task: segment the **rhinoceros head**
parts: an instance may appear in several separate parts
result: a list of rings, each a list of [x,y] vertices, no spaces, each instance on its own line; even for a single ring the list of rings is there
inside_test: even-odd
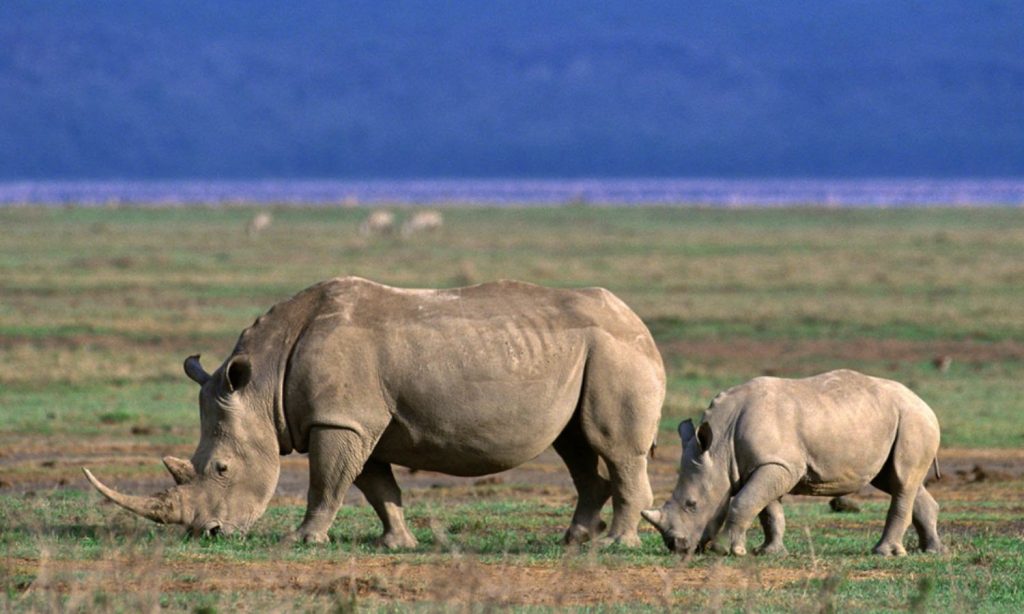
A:
[[[185,373],[201,386],[200,395],[201,439],[190,461],[165,456],[164,463],[177,485],[157,494],[144,497],[123,494],[104,485],[85,468],[87,478],[107,498],[127,509],[156,522],[187,525],[193,535],[243,533],[263,514],[276,487],[280,468],[278,439],[271,416],[273,396],[261,392],[252,383],[253,367],[248,357],[236,353],[211,375],[200,366],[198,355],[185,360]]]
[[[710,424],[704,421],[697,430],[690,419],[679,424],[679,433],[683,446],[683,451],[678,481],[671,498],[659,509],[644,510],[641,515],[659,530],[668,549],[683,554],[690,554],[708,544],[717,534],[727,512],[730,486],[728,459],[718,458],[712,452],[713,435]]]

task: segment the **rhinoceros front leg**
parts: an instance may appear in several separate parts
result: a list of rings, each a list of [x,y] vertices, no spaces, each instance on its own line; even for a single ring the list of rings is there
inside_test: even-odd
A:
[[[291,536],[289,540],[310,543],[323,543],[328,541],[328,532],[348,490],[362,470],[375,442],[367,442],[365,437],[350,429],[323,427],[314,427],[310,433],[309,455],[310,477],[306,513],[302,523]]]
[[[380,540],[383,545],[389,549],[406,548],[415,548],[418,544],[417,540],[407,529],[402,508],[401,492],[395,480],[390,464],[370,459],[366,463],[361,473],[356,478],[354,483],[364,495],[379,517],[384,527],[384,532]]]
[[[765,537],[764,543],[752,551],[757,555],[764,555],[785,556],[788,552],[783,543],[783,537],[785,529],[785,518],[782,504],[780,500],[775,500],[768,504],[762,512],[758,515]]]
[[[755,517],[774,503],[780,505],[777,509],[781,517],[781,505],[777,501],[795,486],[797,480],[789,470],[782,465],[770,464],[757,468],[737,494],[731,499],[726,526],[726,532],[730,541],[730,553],[737,556],[747,555],[746,542],[746,534]],[[777,522],[777,517],[771,519]],[[779,536],[781,546],[781,532]]]

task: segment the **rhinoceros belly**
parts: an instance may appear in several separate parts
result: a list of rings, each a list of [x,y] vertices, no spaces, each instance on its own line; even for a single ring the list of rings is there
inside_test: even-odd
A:
[[[500,382],[484,382],[462,386],[460,391],[440,392],[435,396],[401,400],[396,416],[376,447],[373,456],[380,460],[416,469],[436,471],[461,476],[483,475],[513,468],[536,457],[553,442],[569,422],[577,406],[581,376],[567,382],[544,380],[511,384]]]
[[[786,397],[789,408],[778,413],[793,423],[793,433],[797,436],[790,449],[802,458],[792,464],[805,467],[804,475],[792,492],[798,494],[833,496],[856,492],[868,484],[879,474],[890,455],[899,421],[899,414],[893,401],[888,394],[864,383],[868,379],[857,374],[852,378],[841,372],[798,381],[810,390],[791,386]]]
[[[392,348],[406,344],[405,351],[393,353],[387,380],[395,396],[396,408],[392,422],[375,449],[374,458],[412,468],[465,476],[482,475],[510,469],[536,457],[553,442],[569,422],[579,403],[587,352],[586,337],[581,331],[559,330],[534,319],[526,323],[516,321],[527,317],[492,318],[488,326],[458,327],[442,325],[394,340]]]
[[[836,496],[849,494],[857,492],[869,483],[874,476],[870,471],[857,473],[853,472],[840,475],[821,476],[811,471],[791,490],[791,494],[804,495],[827,496]]]
[[[802,446],[806,453],[806,473],[793,490],[793,494],[832,496],[854,493],[867,485],[879,474],[890,454],[896,426],[895,416],[881,411],[873,417],[875,429],[864,428],[859,434],[856,427],[862,424],[851,421],[841,432],[857,434],[848,438],[840,437],[823,437],[805,439]]]

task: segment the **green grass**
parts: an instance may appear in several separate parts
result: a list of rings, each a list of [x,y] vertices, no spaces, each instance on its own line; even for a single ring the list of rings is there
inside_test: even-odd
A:
[[[698,415],[717,391],[764,373],[798,377],[842,366],[906,382],[934,408],[943,427],[943,447],[1020,449],[1024,442],[1024,395],[1020,395],[1024,347],[1024,209],[835,210],[801,209],[745,210],[562,207],[509,209],[448,208],[441,232],[409,239],[360,237],[356,229],[366,210],[336,208],[279,208],[268,231],[250,240],[243,231],[254,210],[241,208],[32,208],[0,210],[0,542],[6,557],[0,577],[0,600],[10,609],[250,609],[343,609],[352,607],[353,594],[338,574],[360,581],[355,604],[362,609],[455,607],[454,597],[403,585],[395,566],[420,566],[475,578],[472,565],[501,574],[557,569],[641,571],[649,580],[662,570],[692,569],[708,576],[736,573],[731,582],[686,585],[658,598],[626,592],[574,607],[624,612],[664,607],[773,611],[812,610],[954,610],[1007,611],[1024,609],[1021,483],[967,484],[946,494],[940,527],[954,548],[951,556],[881,560],[867,556],[884,520],[883,502],[871,500],[862,515],[831,516],[820,502],[787,504],[789,558],[779,561],[698,558],[684,563],[669,555],[651,531],[640,550],[568,553],[557,543],[570,512],[563,498],[501,484],[469,501],[426,489],[411,493],[408,514],[421,546],[416,552],[383,555],[372,542],[380,528],[367,506],[344,508],[327,547],[280,547],[278,538],[299,523],[302,507],[276,503],[247,540],[183,541],[178,531],[138,521],[79,491],[81,455],[106,477],[149,484],[162,479],[156,456],[195,445],[198,430],[195,387],[180,371],[183,357],[200,351],[210,369],[225,357],[240,331],[273,304],[326,277],[355,274],[399,286],[436,288],[510,277],[558,287],[605,285],[633,307],[650,326],[666,360],[669,386],[660,439],[671,444],[679,418]],[[249,566],[278,561],[298,567],[301,579],[230,584]],[[557,604],[529,599],[480,597],[481,603],[537,611]],[[130,584],[145,574],[166,582],[136,597],[117,588],[117,577]],[[347,563],[392,567],[350,575]],[[931,366],[940,354],[953,358],[947,372]],[[63,563],[48,581],[46,560]],[[771,580],[773,574],[792,572],[792,582]],[[113,570],[89,567],[114,560]],[[322,579],[302,565],[324,569]],[[116,581],[95,589],[96,578]]]
[[[570,515],[570,508],[536,501],[483,500],[479,502],[424,506],[412,509],[408,519],[421,544],[415,551],[382,555],[373,542],[380,528],[368,507],[344,507],[327,546],[282,546],[277,542],[301,517],[294,507],[272,507],[248,539],[184,540],[179,529],[160,527],[95,504],[95,496],[67,490],[22,501],[8,500],[0,509],[0,522],[9,527],[0,538],[0,547],[13,559],[48,558],[83,562],[80,567],[110,559],[127,559],[157,575],[200,579],[209,569],[262,563],[304,569],[309,565],[323,565],[325,581],[344,569],[346,562],[369,556],[413,567],[451,564],[453,559],[469,561],[474,573],[486,573],[488,566],[565,567],[586,572],[587,567],[659,569],[683,568],[698,576],[739,578],[754,584],[744,587],[717,586],[673,593],[672,599],[696,607],[718,604],[729,610],[755,606],[758,610],[781,611],[820,607],[824,600],[840,610],[896,611],[905,609],[916,599],[926,599],[926,611],[962,608],[1003,611],[1019,608],[1024,598],[1024,544],[1011,531],[1019,519],[1020,503],[988,502],[985,514],[972,513],[974,503],[960,502],[947,506],[945,519],[949,556],[912,555],[902,559],[882,559],[867,554],[880,532],[886,505],[880,501],[868,502],[860,514],[836,516],[817,503],[791,502],[786,505],[790,556],[783,559],[739,559],[709,555],[686,560],[667,554],[656,535],[646,531],[642,548],[568,551],[559,544],[558,523]],[[221,607],[237,598],[250,608],[253,599],[224,593],[200,602],[176,592],[150,595],[168,606],[182,599],[190,609],[206,604]],[[16,586],[35,581],[39,574],[23,571],[8,579],[7,604],[15,607],[33,603],[33,595],[20,592]],[[100,593],[122,605],[130,597],[110,589],[91,589],[87,573],[76,582],[70,573],[62,581],[93,599]],[[773,575],[790,572],[794,580],[775,582]],[[401,584],[402,577],[381,576],[380,582]],[[761,539],[756,528],[749,535],[752,545]],[[757,588],[759,574],[770,589]],[[134,578],[129,568],[120,572]]]

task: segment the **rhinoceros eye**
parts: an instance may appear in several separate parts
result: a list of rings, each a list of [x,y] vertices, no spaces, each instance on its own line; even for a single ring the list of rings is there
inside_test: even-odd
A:
[[[228,469],[228,465],[223,461],[217,460],[214,464],[214,468],[217,474],[222,476],[226,474]]]
[[[685,501],[684,506],[688,509],[695,509],[697,506],[697,502],[694,500],[690,499]]]

